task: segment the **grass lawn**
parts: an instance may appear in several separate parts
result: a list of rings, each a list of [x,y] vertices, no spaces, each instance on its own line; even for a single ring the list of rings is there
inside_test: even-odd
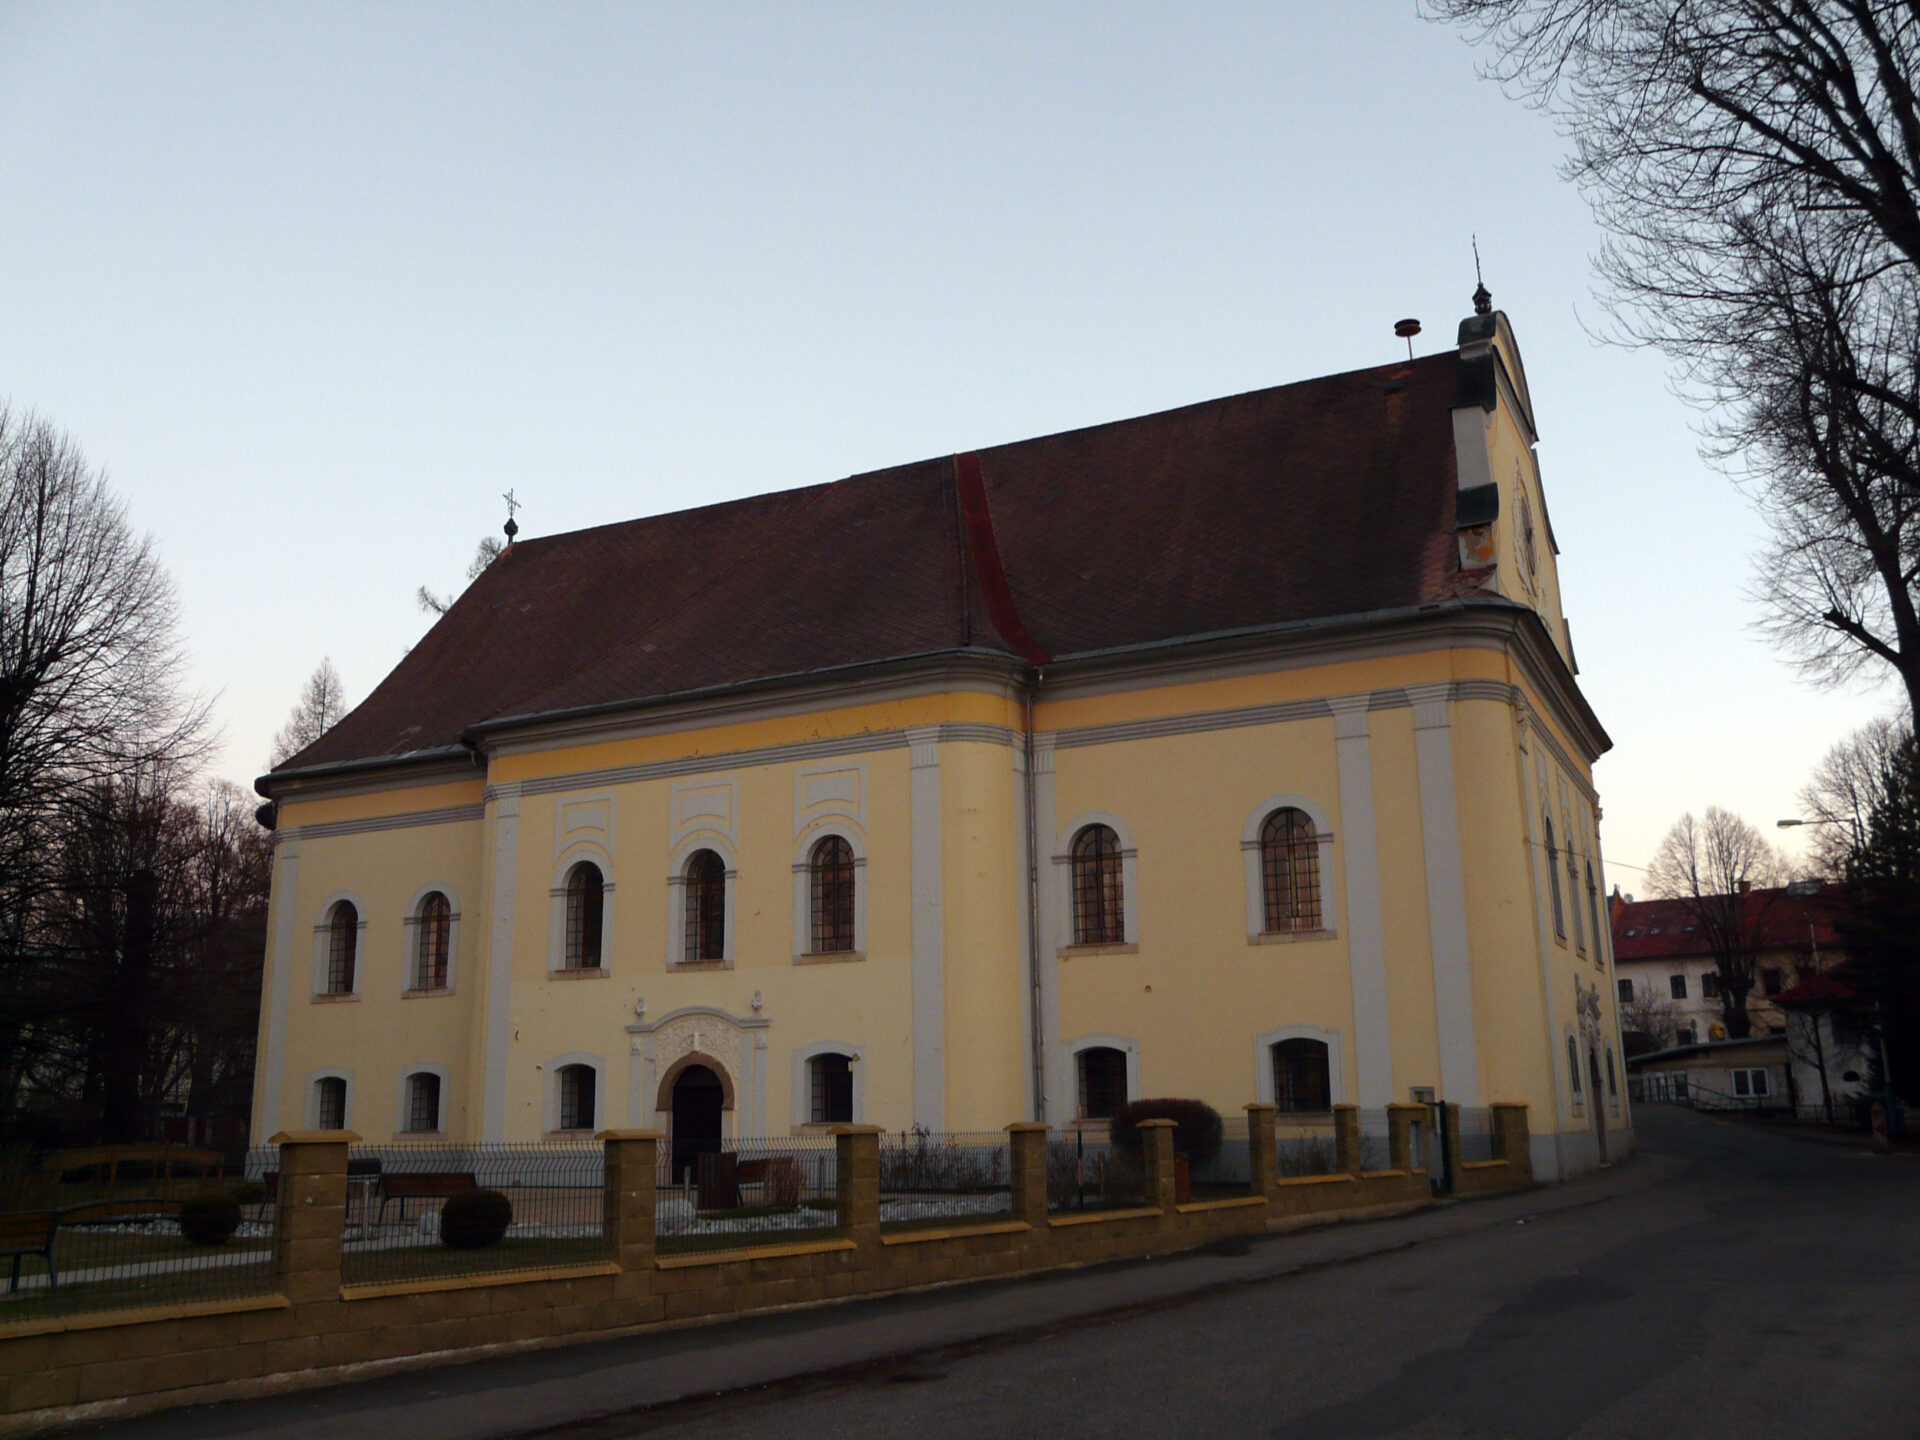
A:
[[[474,1249],[455,1249],[436,1243],[376,1249],[349,1249],[342,1255],[342,1280],[349,1284],[385,1283],[461,1276],[587,1263],[608,1258],[609,1248],[601,1236],[570,1238],[505,1238],[495,1245]]]

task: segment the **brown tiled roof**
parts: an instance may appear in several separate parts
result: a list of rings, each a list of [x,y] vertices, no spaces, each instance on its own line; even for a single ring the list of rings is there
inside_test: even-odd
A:
[[[989,611],[950,456],[824,484],[517,543],[477,579],[392,673],[335,728],[284,766],[289,769],[391,757],[452,746],[474,724],[594,706],[633,703],[725,685],[944,651],[1017,652],[993,624],[1008,592],[1030,643],[1054,658],[1232,630],[1398,609],[1473,593],[1480,577],[1461,574],[1453,528],[1456,481],[1450,411],[1455,401],[1456,353],[1411,360],[979,451],[979,469],[1006,585]]]
[[[1612,933],[1615,961],[1709,956],[1710,943],[1684,900],[1668,899],[1624,903],[1614,907]],[[1827,887],[1815,894],[1797,895],[1782,888],[1755,890],[1749,898],[1759,924],[1760,949],[1807,949],[1811,943],[1837,952],[1841,942],[1835,926],[1842,906],[1835,887]]]

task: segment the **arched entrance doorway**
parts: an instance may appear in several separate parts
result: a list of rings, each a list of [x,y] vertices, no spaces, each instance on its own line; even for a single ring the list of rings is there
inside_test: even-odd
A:
[[[726,1092],[721,1080],[709,1066],[691,1063],[683,1068],[673,1082],[670,1132],[672,1173],[677,1182],[685,1183],[696,1166],[698,1155],[720,1151],[722,1138],[722,1114],[726,1100]]]

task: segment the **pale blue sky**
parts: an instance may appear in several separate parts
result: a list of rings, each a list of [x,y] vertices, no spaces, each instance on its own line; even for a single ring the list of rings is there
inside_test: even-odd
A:
[[[513,486],[527,534],[545,534],[805,483],[1390,360],[1396,318],[1420,316],[1422,352],[1449,344],[1474,283],[1469,237],[1477,231],[1489,286],[1518,329],[1543,434],[1541,456],[1584,685],[1617,745],[1598,767],[1609,861],[1639,866],[1679,812],[1718,802],[1771,829],[1830,742],[1892,703],[1890,691],[1823,693],[1797,680],[1754,634],[1746,589],[1759,530],[1745,503],[1697,458],[1692,415],[1670,394],[1660,358],[1594,345],[1588,210],[1553,171],[1562,146],[1547,123],[1476,77],[1473,51],[1399,0],[1331,5],[0,5],[0,393],[71,430],[154,535],[179,586],[195,684],[217,698],[227,776],[250,782],[307,674],[329,653],[358,701],[427,627],[414,588],[452,589]]]

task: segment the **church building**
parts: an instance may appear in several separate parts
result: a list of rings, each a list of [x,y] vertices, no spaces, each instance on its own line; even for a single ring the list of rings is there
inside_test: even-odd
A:
[[[1426,1098],[1528,1104],[1536,1176],[1573,1175],[1629,1148],[1592,767],[1610,743],[1577,685],[1525,371],[1509,323],[1481,291],[1454,350],[755,498],[510,544],[367,699],[323,737],[260,780],[276,842],[253,1131],[349,1127],[371,1140],[528,1141],[629,1125],[670,1130],[676,1153],[844,1123],[986,1132],[1018,1119],[1097,1126],[1125,1098],[1199,1097],[1233,1118],[1252,1100],[1297,1114]]]

